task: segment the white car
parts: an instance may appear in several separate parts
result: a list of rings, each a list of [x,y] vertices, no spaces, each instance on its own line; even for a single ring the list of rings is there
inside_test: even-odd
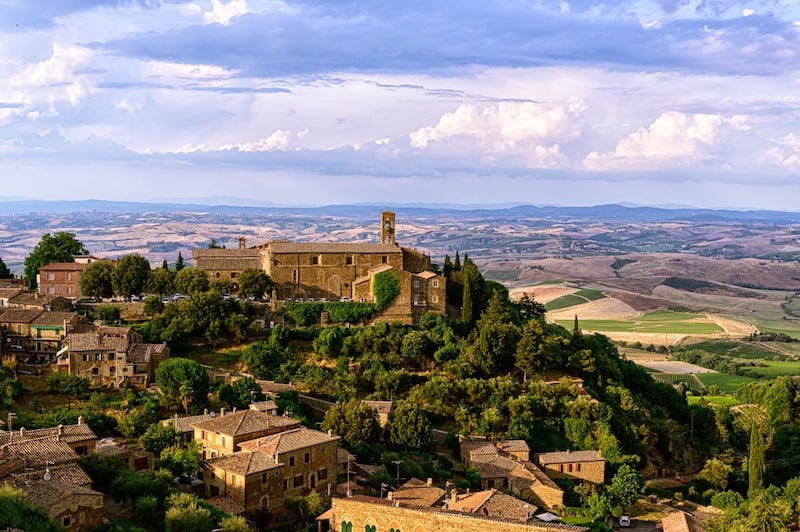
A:
[[[629,527],[631,526],[631,522],[629,516],[624,515],[619,518],[619,526],[622,527]]]

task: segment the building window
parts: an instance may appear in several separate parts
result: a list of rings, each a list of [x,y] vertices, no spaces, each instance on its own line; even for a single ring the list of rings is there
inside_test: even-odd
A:
[[[221,274],[220,272],[216,272],[215,275],[216,278],[220,278]]]
[[[419,286],[419,282],[418,280],[414,280],[413,285],[414,288],[418,288]]]
[[[341,532],[353,532],[353,525],[351,522],[343,521],[342,520]]]
[[[48,281],[54,281],[55,277],[53,272],[47,272],[46,277]]]
[[[221,445],[224,446],[226,445],[226,439],[223,435],[220,439],[221,441]]]
[[[433,288],[438,288],[439,286],[439,280],[433,280],[432,284]]]
[[[72,292],[72,288],[71,286],[67,286],[66,288],[66,292],[67,294],[71,294]]]
[[[62,520],[63,526],[65,527],[69,527],[71,523],[71,517],[69,516],[65,516]]]
[[[299,279],[298,272],[298,270],[293,270],[293,276],[292,278],[294,283],[297,283]]]
[[[123,373],[127,373],[128,371],[128,367],[126,366],[127,367],[123,367]]]
[[[303,474],[299,474],[294,477],[293,484],[294,488],[303,486],[304,481],[303,478]]]
[[[432,295],[432,302],[434,303],[438,303],[438,296],[434,295],[433,297]]]
[[[573,472],[573,464],[568,464],[568,472],[571,473]]]
[[[230,275],[231,279],[233,279],[237,278],[237,272],[232,272]]]
[[[564,472],[564,466],[563,464],[559,464],[558,468],[559,472]]]
[[[201,439],[205,440],[206,438],[206,431],[201,431]]]
[[[109,353],[108,356],[108,360],[111,361],[115,360],[115,353]]]
[[[310,264],[313,265],[317,265],[320,263],[319,258],[318,256],[311,256],[310,260]]]
[[[67,272],[66,275],[66,279],[67,281],[71,281],[72,279],[72,274],[71,272]]]
[[[288,478],[284,478],[283,483],[283,489],[284,491],[288,490],[289,484],[289,480]]]
[[[90,360],[90,355],[88,354],[83,354],[82,357],[82,361],[87,362]]]
[[[92,369],[92,376],[95,377],[99,376],[99,368],[95,367],[93,368]]]
[[[581,472],[581,464],[579,463],[577,464],[576,465],[576,470],[577,472]]]
[[[267,473],[262,473],[262,484],[266,484],[267,482]]]
[[[232,486],[236,486],[237,484],[237,478],[235,475],[231,475],[231,484]]]
[[[304,455],[304,463],[309,463],[310,461],[310,452],[306,452]]]
[[[294,456],[291,456],[289,459],[289,466],[292,467],[295,465],[295,460]]]
[[[327,468],[320,468],[318,472],[318,478],[320,481],[328,479],[327,478]]]
[[[109,369],[109,376],[115,376],[115,372],[116,368],[113,366],[112,365]]]
[[[377,528],[376,525],[365,525],[365,532],[377,532]]]
[[[96,353],[95,356],[95,360],[98,361],[102,361],[102,354],[100,353]]]
[[[494,488],[495,483],[493,479],[489,479],[488,481],[487,479],[487,488],[490,489]]]
[[[353,257],[351,256],[347,256],[345,260],[346,261],[346,265],[352,265],[353,263]]]
[[[381,258],[381,263],[386,264],[388,261],[388,256],[384,255]]]

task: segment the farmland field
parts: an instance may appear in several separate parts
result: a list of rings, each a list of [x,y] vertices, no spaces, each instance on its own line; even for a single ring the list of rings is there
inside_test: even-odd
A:
[[[698,374],[697,377],[706,387],[713,385],[717,385],[723,393],[733,393],[739,385],[752,382],[756,382],[758,379],[743,376],[726,374],[724,373],[706,373],[702,374]]]
[[[622,332],[667,334],[665,333],[680,334],[710,334],[722,332],[722,328],[715,323],[698,321],[679,320],[670,315],[666,320],[648,319],[646,314],[643,318],[627,320],[580,320],[579,324],[582,330],[601,332]],[[570,329],[573,322],[566,320],[558,320],[557,323]],[[694,314],[689,314],[695,319],[702,317]]]
[[[723,395],[713,396],[706,395],[702,396],[688,396],[687,400],[690,405],[697,404],[703,402],[712,406],[715,407],[727,409],[740,403],[741,402],[731,395]]]
[[[741,368],[741,372],[753,378],[762,378],[771,379],[783,376],[795,376],[800,375],[800,362],[788,361],[760,360],[767,367],[747,367]]]
[[[545,304],[545,307],[548,311],[571,307],[598,300],[606,297],[602,291],[591,289],[580,289],[573,293],[565,295],[552,300]]]

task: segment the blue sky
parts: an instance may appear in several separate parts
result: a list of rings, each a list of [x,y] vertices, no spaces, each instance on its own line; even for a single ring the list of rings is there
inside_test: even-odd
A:
[[[596,204],[616,202],[797,210],[800,193],[800,2],[793,0],[607,0],[602,2],[531,0],[352,1],[200,0],[84,0],[58,1],[0,0],[0,172],[4,197],[151,201],[232,197],[259,204],[312,205],[358,202]]]

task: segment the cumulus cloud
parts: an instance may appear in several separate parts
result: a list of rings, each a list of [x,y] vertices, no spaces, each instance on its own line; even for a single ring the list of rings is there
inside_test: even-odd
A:
[[[460,105],[454,112],[444,114],[435,126],[423,127],[409,134],[411,147],[421,150],[433,147],[446,150],[448,143],[460,149],[466,141],[485,156],[524,155],[549,166],[562,157],[560,144],[573,140],[581,135],[579,117],[586,108],[582,100],[563,104],[545,104],[530,102],[502,102],[484,107],[471,104]]]
[[[76,106],[85,96],[94,90],[87,75],[80,73],[92,60],[94,54],[90,49],[82,46],[53,44],[51,56],[47,59],[24,67],[15,75],[10,78],[7,85],[9,89],[23,92],[33,102],[44,100],[49,101],[66,99],[72,106]]]
[[[673,111],[663,113],[647,127],[642,127],[619,141],[613,151],[604,153],[595,151],[589,153],[584,162],[586,168],[592,170],[621,170],[626,169],[655,170],[667,167],[684,166],[704,160],[711,156],[724,128],[746,132],[750,127],[746,118],[739,116],[728,118],[715,114],[685,113]]]
[[[212,0],[212,7],[210,11],[204,12],[203,16],[205,23],[216,23],[228,26],[234,18],[243,15],[248,14],[250,11],[246,0],[231,0],[226,3],[221,0]]]
[[[249,152],[267,152],[286,151],[292,149],[300,149],[294,146],[298,141],[307,135],[308,130],[303,130],[296,133],[289,130],[278,129],[266,137],[255,141],[239,143],[228,143],[218,147],[210,147],[206,145],[191,145],[189,144],[182,146],[173,152],[174,153],[216,152],[217,151],[235,151],[244,153]]]
[[[778,140],[773,147],[769,148],[767,152],[767,159],[776,164],[786,169],[795,170],[800,169],[800,135],[794,133],[790,133]]]

